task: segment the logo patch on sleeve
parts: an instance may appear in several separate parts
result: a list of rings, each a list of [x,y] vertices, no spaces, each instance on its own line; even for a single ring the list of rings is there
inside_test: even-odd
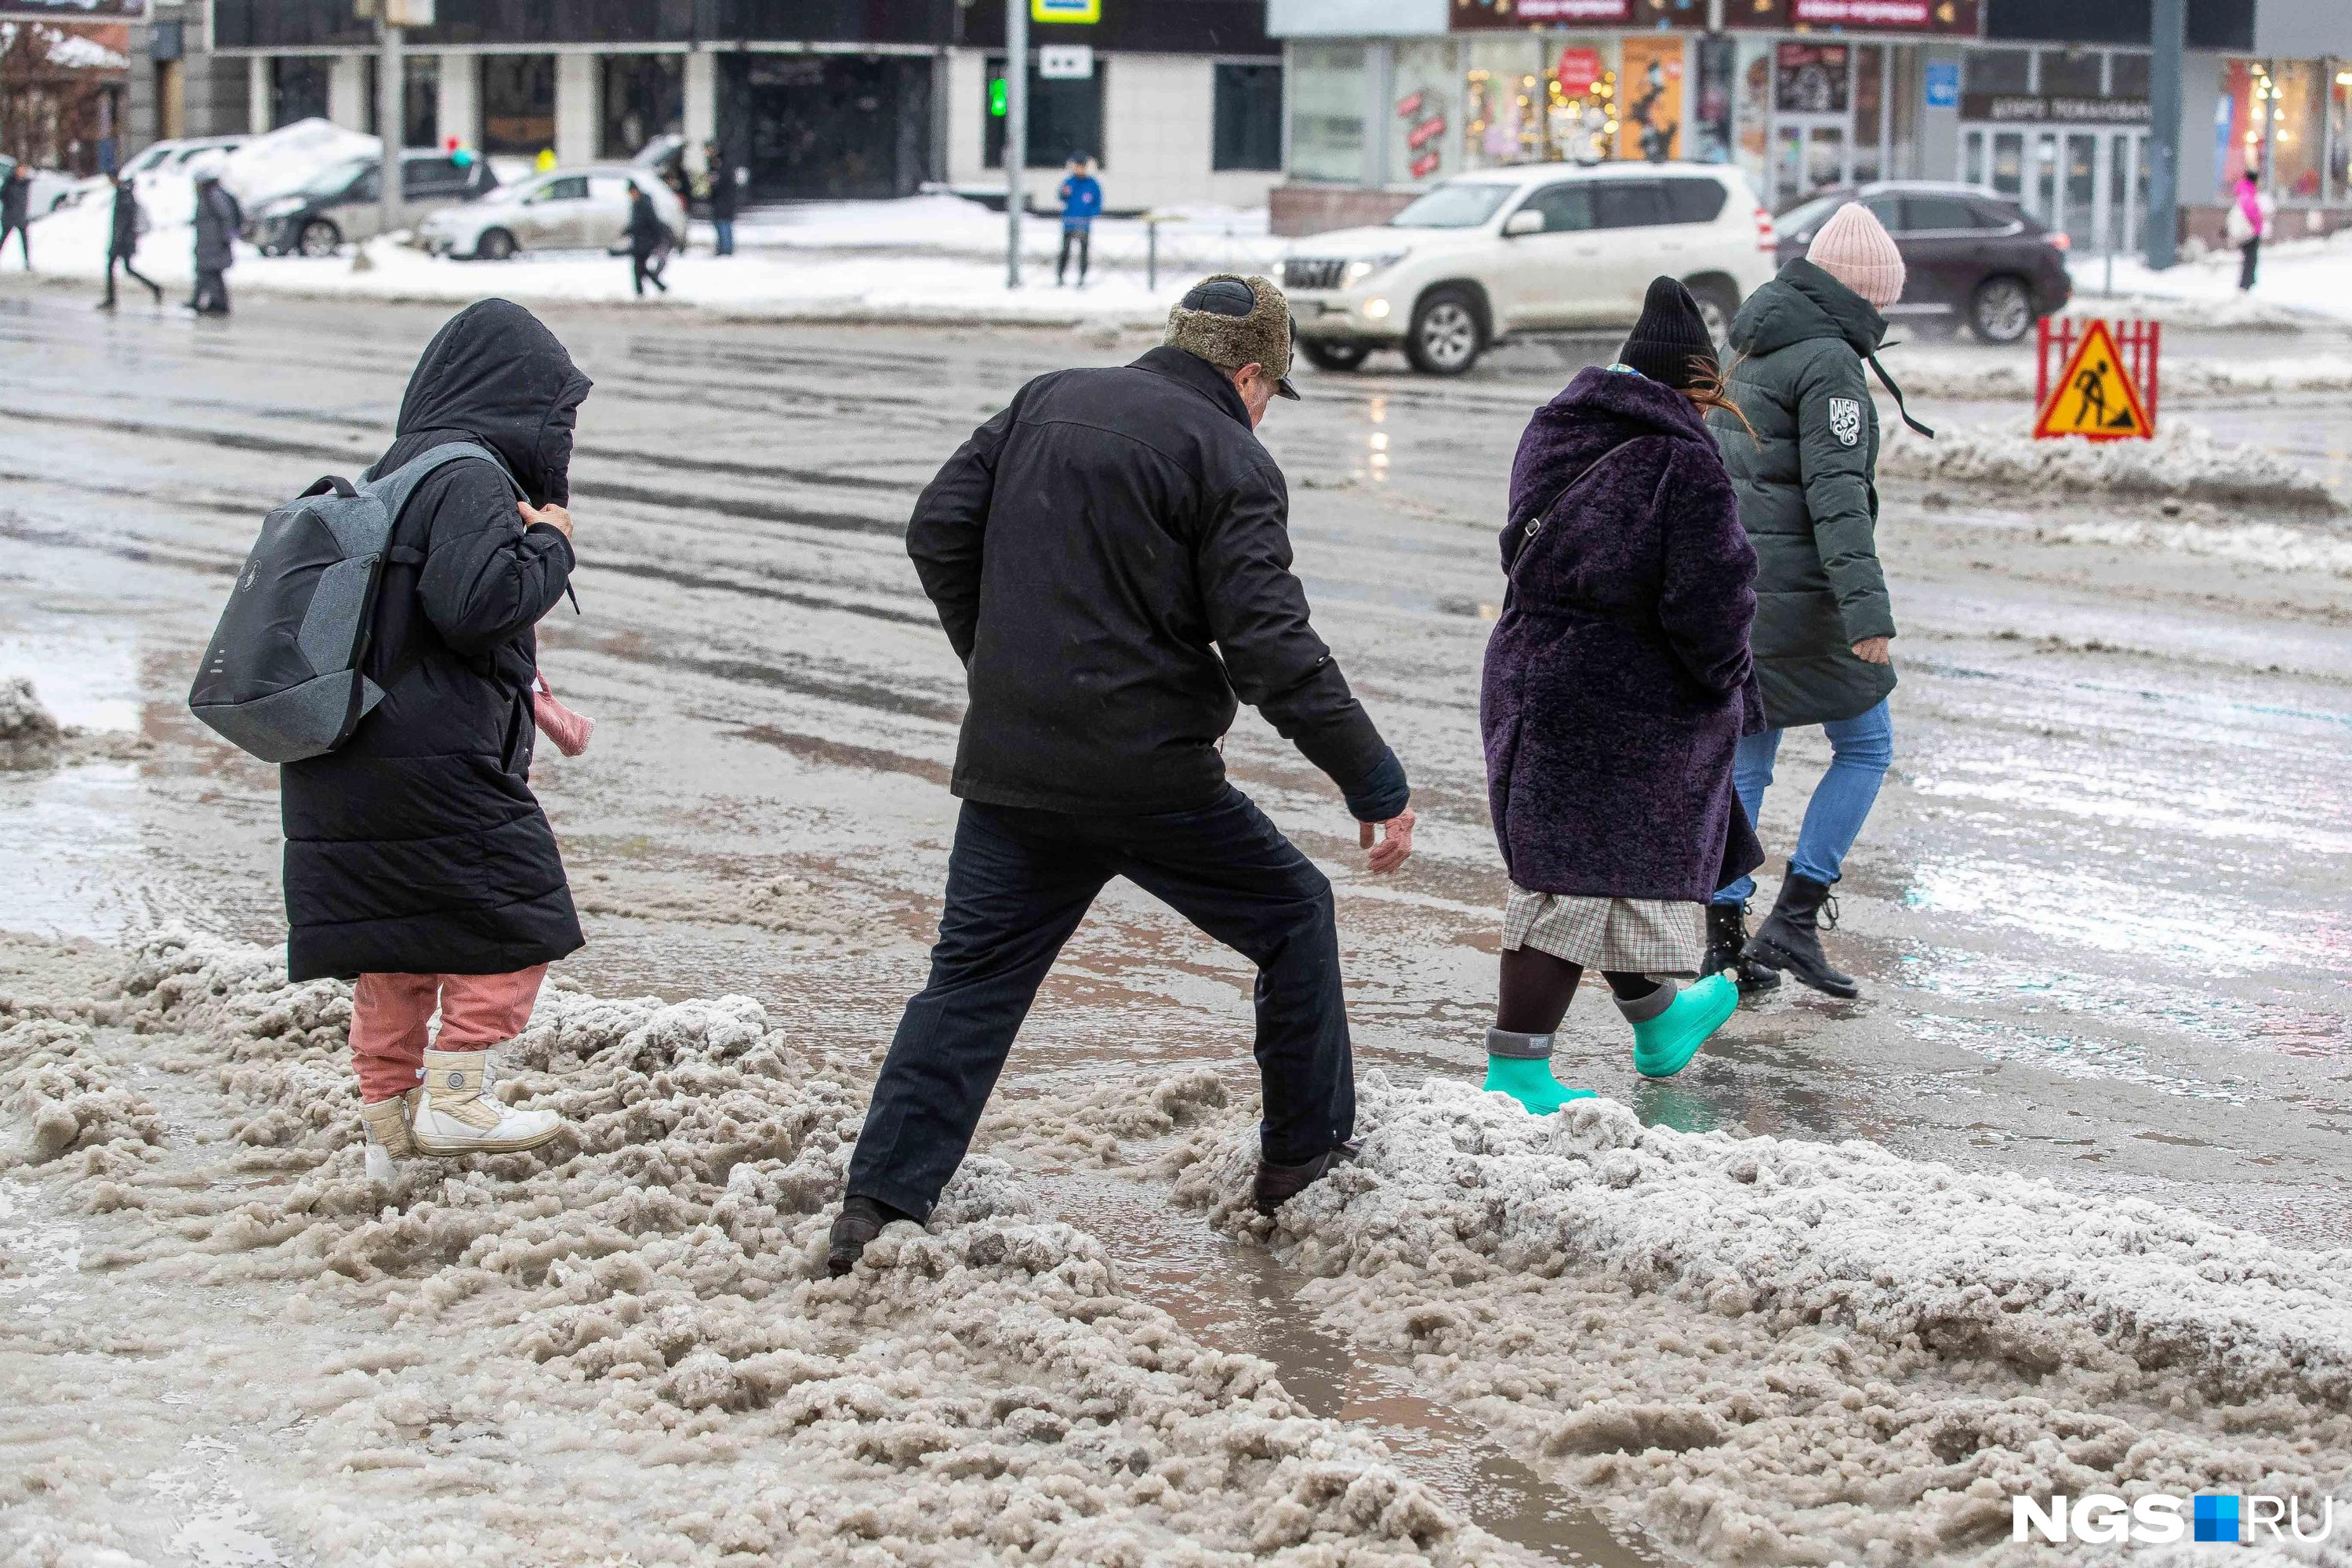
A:
[[[1862,417],[1859,401],[1852,398],[1833,396],[1828,399],[1831,427],[1841,444],[1850,448],[1859,442],[1862,427]]]

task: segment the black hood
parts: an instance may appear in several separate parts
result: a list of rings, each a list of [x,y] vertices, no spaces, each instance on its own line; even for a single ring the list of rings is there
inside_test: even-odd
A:
[[[1776,278],[1758,289],[1738,312],[1728,335],[1731,347],[1744,354],[1768,354],[1800,342],[1829,338],[1846,342],[1861,358],[1876,353],[1888,326],[1883,315],[1858,294],[1811,260],[1800,257],[1785,265]]]
[[[473,304],[447,321],[426,348],[413,374],[399,411],[394,447],[376,467],[383,471],[409,459],[444,437],[455,435],[477,440],[499,455],[535,507],[569,500],[568,473],[577,409],[593,385],[554,334],[525,308],[495,298]]]

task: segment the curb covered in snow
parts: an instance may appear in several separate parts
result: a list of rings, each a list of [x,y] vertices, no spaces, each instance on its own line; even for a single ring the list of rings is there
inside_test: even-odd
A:
[[[1943,426],[1933,440],[1915,436],[1899,425],[1889,426],[1879,462],[1881,477],[1958,483],[2043,495],[2096,492],[2164,497],[2332,514],[2352,510],[2326,482],[2287,458],[2254,447],[2221,441],[2192,424],[2173,422],[2152,439],[2102,442],[2044,440],[1995,429]]]

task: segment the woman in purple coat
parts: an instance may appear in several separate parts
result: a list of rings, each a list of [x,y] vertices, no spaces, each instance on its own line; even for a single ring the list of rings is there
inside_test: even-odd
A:
[[[1764,858],[1732,787],[1735,747],[1764,717],[1748,653],[1756,562],[1705,413],[1724,404],[1720,367],[1698,310],[1679,281],[1657,278],[1619,364],[1586,369],[1534,416],[1518,447],[1501,553],[1510,584],[1486,657],[1481,707],[1492,816],[1512,887],[1505,919],[1499,1002],[1486,1084],[1541,1114],[1591,1092],[1561,1086],[1549,1068],[1554,1036],[1585,969],[1599,969],[1633,1028],[1636,1070],[1654,1078],[1676,1073],[1736,1008],[1738,989],[1727,974],[1696,980],[1705,952],[1705,904],[1715,889]]]

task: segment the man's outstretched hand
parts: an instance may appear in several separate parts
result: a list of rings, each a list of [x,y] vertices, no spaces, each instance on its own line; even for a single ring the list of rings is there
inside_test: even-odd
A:
[[[1395,817],[1378,825],[1378,843],[1375,842],[1375,824],[1360,823],[1360,846],[1369,851],[1368,865],[1372,873],[1384,875],[1394,871],[1403,865],[1412,852],[1412,838],[1416,819],[1415,814],[1409,807]]]

